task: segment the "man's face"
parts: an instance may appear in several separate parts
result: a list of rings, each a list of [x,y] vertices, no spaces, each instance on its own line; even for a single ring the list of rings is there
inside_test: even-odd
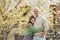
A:
[[[36,8],[34,11],[34,14],[37,18],[38,14],[38,10]]]

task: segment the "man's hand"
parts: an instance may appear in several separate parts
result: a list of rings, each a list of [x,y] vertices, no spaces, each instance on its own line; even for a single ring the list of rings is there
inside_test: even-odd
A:
[[[46,33],[46,31],[45,31],[40,34],[42,38],[43,37],[44,37]]]

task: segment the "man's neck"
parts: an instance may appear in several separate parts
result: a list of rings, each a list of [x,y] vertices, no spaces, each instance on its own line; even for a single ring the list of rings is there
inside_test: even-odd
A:
[[[37,18],[42,16],[43,15],[39,15],[37,16],[35,17]]]
[[[36,18],[40,16],[39,15],[37,16],[36,17]]]

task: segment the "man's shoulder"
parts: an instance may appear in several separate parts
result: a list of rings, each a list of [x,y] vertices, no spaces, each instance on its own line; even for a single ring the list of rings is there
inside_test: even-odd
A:
[[[41,16],[38,17],[43,20],[47,20],[47,18],[46,17],[41,15]]]

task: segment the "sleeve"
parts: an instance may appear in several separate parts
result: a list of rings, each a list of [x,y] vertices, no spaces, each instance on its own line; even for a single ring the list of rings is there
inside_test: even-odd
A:
[[[49,29],[48,22],[47,18],[43,18],[43,23],[44,31],[47,31]]]
[[[35,28],[32,26],[30,26],[31,31],[34,32],[42,32],[43,30],[43,28]]]

